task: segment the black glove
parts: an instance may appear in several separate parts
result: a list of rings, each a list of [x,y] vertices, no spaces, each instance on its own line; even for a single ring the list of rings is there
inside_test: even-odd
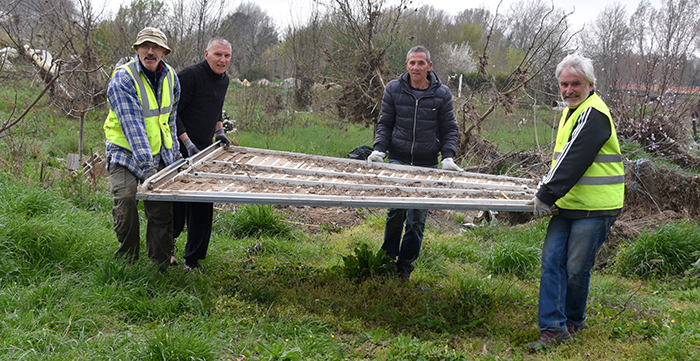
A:
[[[191,157],[200,152],[200,151],[192,142],[189,138],[187,138],[182,141],[184,146],[186,147],[188,154],[189,157]]]
[[[227,147],[231,144],[229,139],[226,136],[223,128],[222,128],[215,131],[215,141],[221,141],[221,143],[222,145]]]

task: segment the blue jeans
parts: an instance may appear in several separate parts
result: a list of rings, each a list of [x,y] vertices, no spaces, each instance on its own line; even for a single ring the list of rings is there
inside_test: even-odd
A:
[[[425,226],[429,210],[427,209],[401,209],[389,208],[387,214],[384,236],[384,241],[381,247],[390,258],[397,259],[400,265],[410,265],[419,255],[422,243]],[[389,163],[406,165],[408,164],[390,158]],[[426,168],[437,168],[437,164]],[[404,230],[404,222],[405,224],[405,233]]]
[[[543,246],[538,317],[538,323],[540,331],[556,331],[565,330],[568,325],[575,328],[580,326],[585,319],[585,312],[589,290],[590,272],[595,263],[596,254],[606,239],[609,230],[616,219],[617,215],[591,218],[575,219],[567,219],[557,216],[551,218]]]

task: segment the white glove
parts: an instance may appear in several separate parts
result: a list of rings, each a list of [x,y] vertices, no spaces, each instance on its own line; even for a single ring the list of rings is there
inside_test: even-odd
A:
[[[538,197],[534,197],[533,199],[527,202],[526,201],[526,205],[532,205],[533,207],[533,212],[534,216],[539,217],[548,216],[552,214],[551,206],[548,205],[541,201]]]
[[[384,159],[386,155],[385,152],[382,152],[374,150],[368,157],[367,160],[367,164],[369,165],[373,162],[383,162]]]
[[[454,162],[452,157],[448,157],[450,158],[444,158],[442,161],[442,169],[444,170],[463,171],[463,169],[456,165]]]

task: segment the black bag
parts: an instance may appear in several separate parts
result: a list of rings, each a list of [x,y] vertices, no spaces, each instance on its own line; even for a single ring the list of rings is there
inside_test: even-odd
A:
[[[372,152],[373,150],[374,149],[363,144],[359,147],[358,147],[353,150],[348,154],[348,158],[353,159],[362,160],[366,160]]]

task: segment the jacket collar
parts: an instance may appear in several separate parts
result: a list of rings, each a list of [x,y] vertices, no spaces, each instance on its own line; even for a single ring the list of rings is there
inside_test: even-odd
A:
[[[429,88],[425,89],[426,94],[430,93],[431,95],[438,88],[442,85],[442,84],[436,73],[432,70],[428,70],[427,77],[430,82],[428,87]],[[411,90],[410,81],[410,75],[408,71],[406,71],[399,77],[399,81],[406,90]]]

